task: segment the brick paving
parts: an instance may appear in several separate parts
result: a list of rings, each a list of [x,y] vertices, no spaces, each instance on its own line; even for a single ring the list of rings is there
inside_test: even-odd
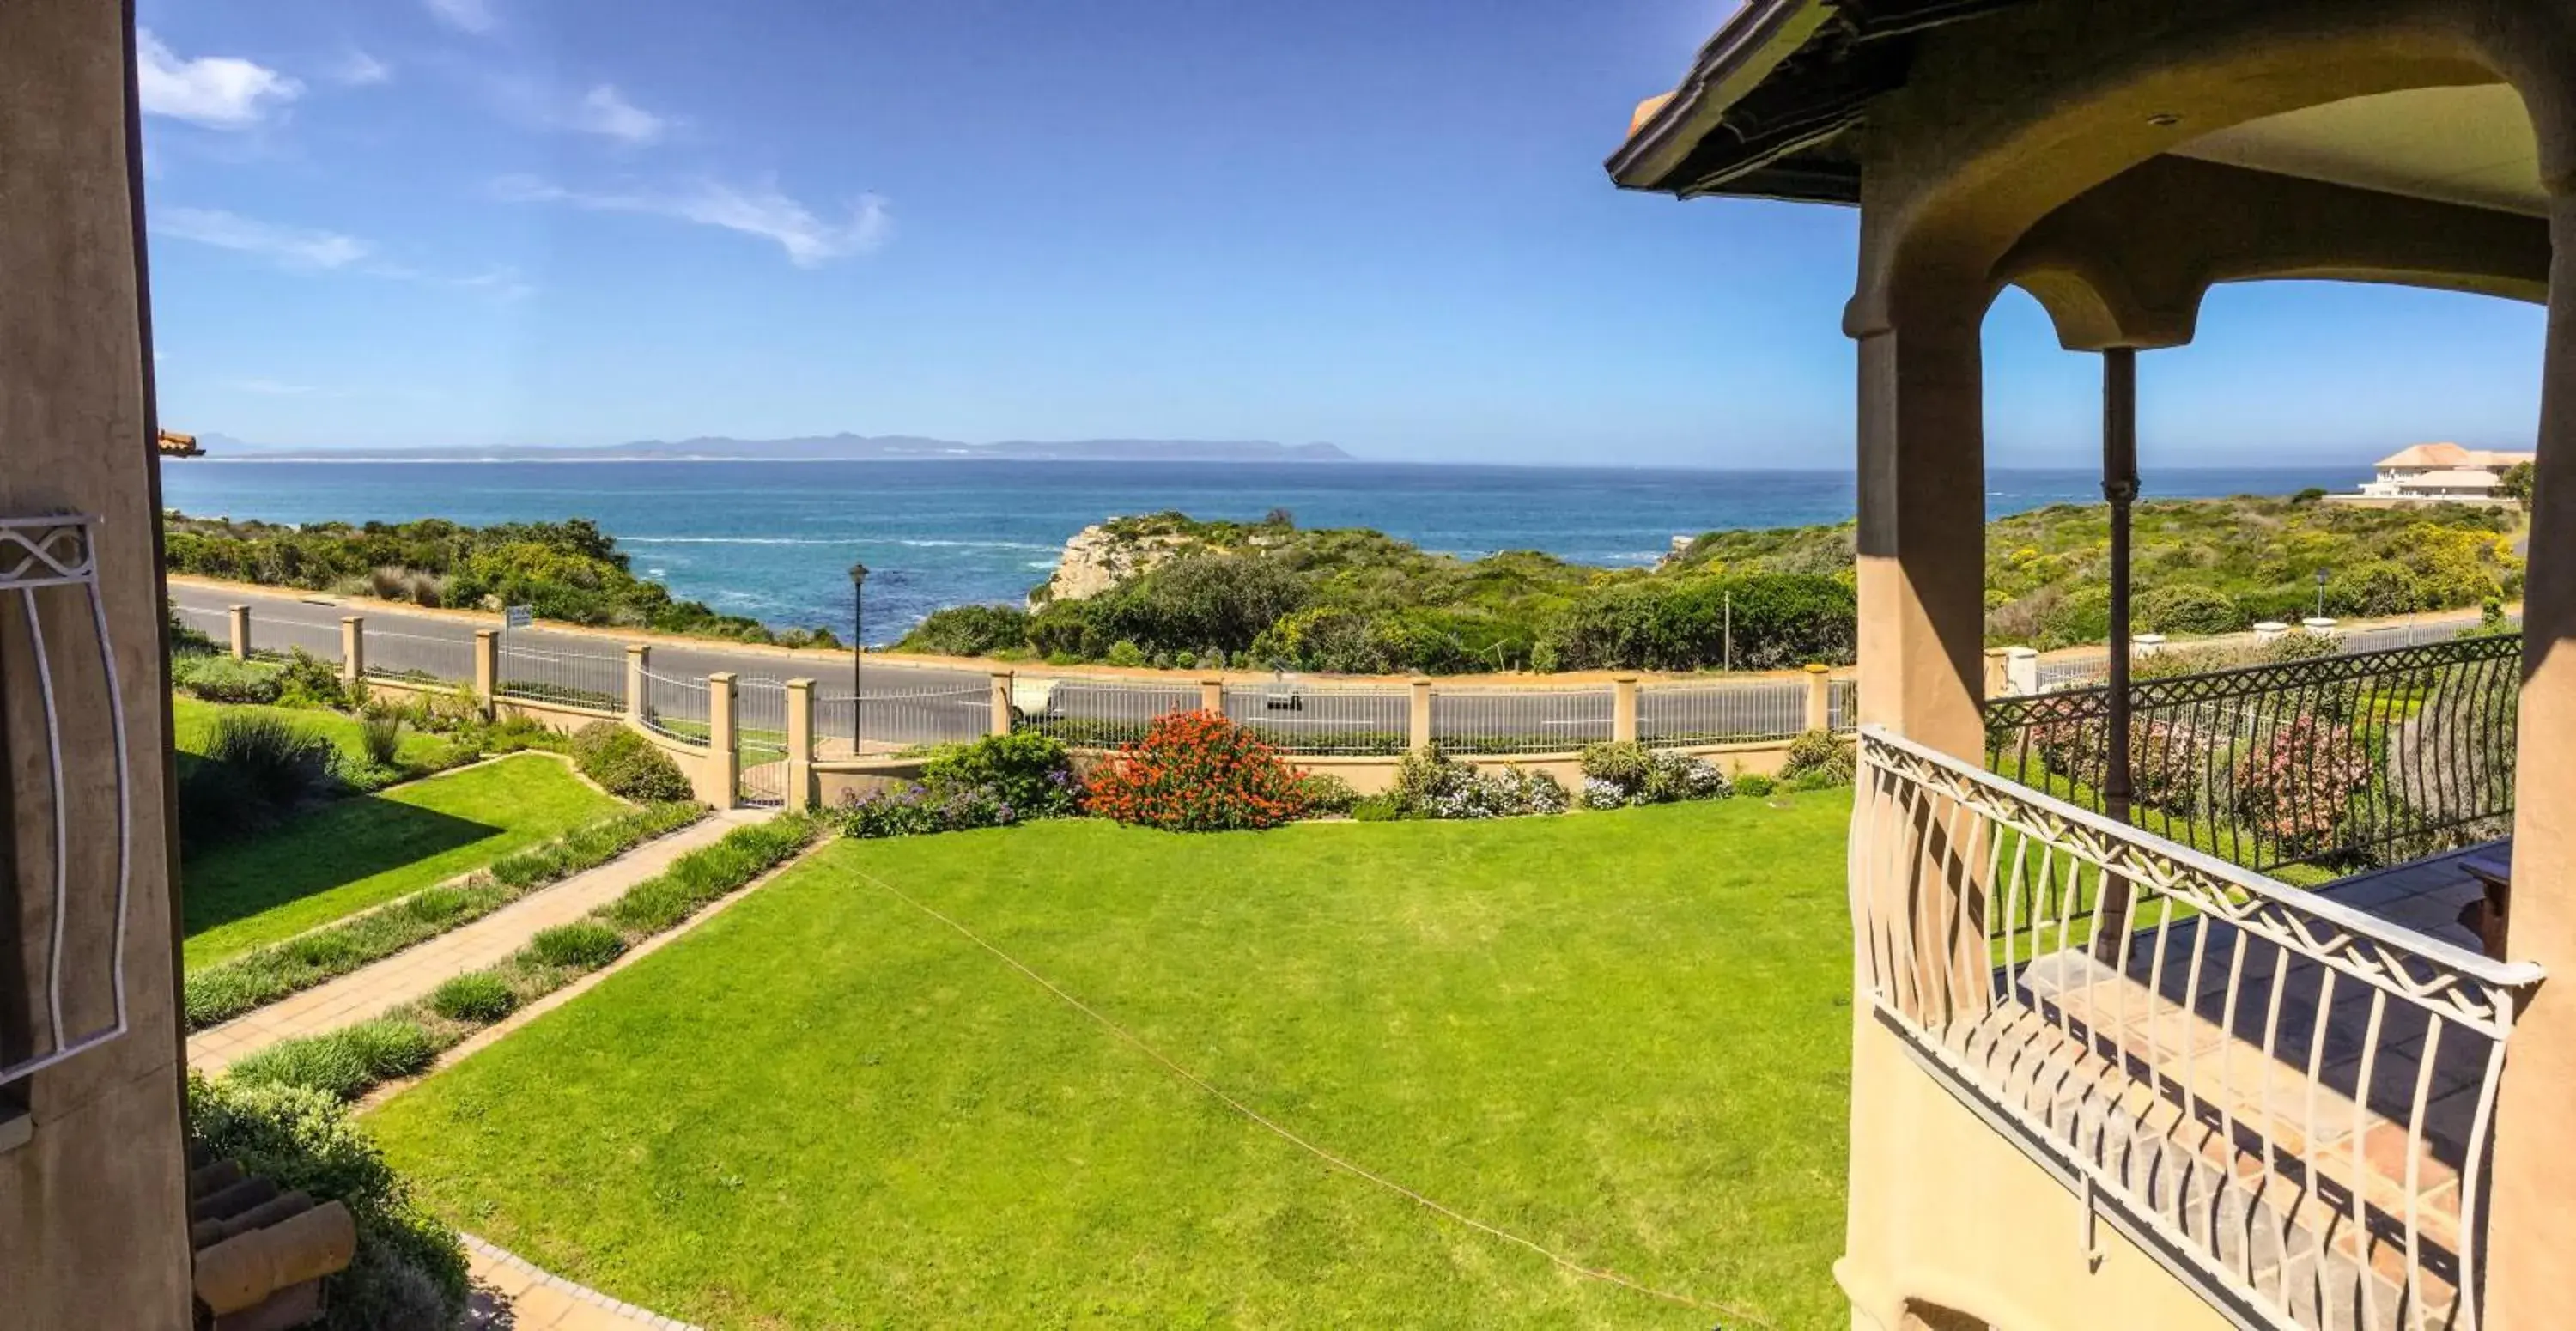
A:
[[[715,815],[628,853],[623,857],[540,890],[482,918],[364,968],[190,1036],[187,1053],[191,1068],[211,1075],[281,1040],[328,1031],[376,1016],[387,1009],[421,997],[452,976],[495,965],[519,949],[537,931],[577,919],[667,867],[676,857],[713,842],[732,828],[769,816],[768,810],[741,810]]]
[[[469,1234],[462,1237],[468,1257],[469,1278],[476,1290],[467,1324],[471,1331],[636,1331],[700,1331],[695,1326],[634,1306],[546,1272],[518,1256]]]

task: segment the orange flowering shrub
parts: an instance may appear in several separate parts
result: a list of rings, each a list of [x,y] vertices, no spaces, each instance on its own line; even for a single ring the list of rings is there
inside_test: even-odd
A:
[[[1128,823],[1181,832],[1277,827],[1304,814],[1306,801],[1297,772],[1248,730],[1215,713],[1202,710],[1162,716],[1153,721],[1146,734],[1090,774],[1084,796],[1084,812]]]

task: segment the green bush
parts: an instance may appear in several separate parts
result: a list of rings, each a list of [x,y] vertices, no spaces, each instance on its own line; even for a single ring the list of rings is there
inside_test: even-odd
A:
[[[186,1119],[191,1142],[216,1159],[237,1159],[247,1173],[325,1201],[338,1201],[350,1210],[357,1229],[357,1252],[347,1269],[326,1279],[324,1327],[332,1331],[407,1331],[461,1325],[469,1296],[465,1255],[455,1233],[414,1204],[406,1181],[386,1164],[372,1140],[332,1095],[308,1088],[191,1075],[186,1088]]]
[[[228,1076],[235,1081],[303,1087],[344,1101],[353,1100],[381,1082],[425,1071],[435,1060],[438,1045],[416,1022],[390,1015],[320,1035],[290,1039],[270,1046],[233,1065]]]
[[[1335,774],[1308,770],[1300,772],[1296,780],[1297,797],[1307,818],[1350,814],[1361,801],[1354,787],[1345,779]]]
[[[580,971],[596,970],[614,960],[625,948],[624,940],[616,930],[604,924],[591,921],[576,921],[538,931],[530,939],[525,952],[533,961],[547,966]]]
[[[1030,615],[1017,607],[993,605],[967,605],[944,608],[931,613],[898,643],[897,649],[902,651],[965,657],[987,657],[1027,646]]]
[[[516,994],[501,976],[491,971],[477,971],[458,975],[445,981],[432,991],[427,1000],[431,1010],[450,1020],[485,1026],[509,1015],[519,1005]]]
[[[2416,571],[2392,560],[2376,560],[2333,573],[2325,589],[2325,604],[2330,614],[2351,617],[2380,617],[2404,614],[2427,607],[2428,601]]]
[[[1682,753],[1653,751],[1633,740],[1587,745],[1581,756],[1584,785],[1581,802],[1588,808],[1601,809],[1724,797],[1732,793],[1732,785],[1715,765]]]
[[[922,768],[922,783],[937,797],[977,791],[1014,811],[1015,820],[1069,815],[1076,810],[1081,790],[1062,741],[1035,731],[1016,731],[1006,735],[986,737],[937,750]]]
[[[1744,773],[1735,777],[1733,783],[1735,793],[1752,798],[1763,798],[1773,793],[1777,785],[1773,776],[1757,773]]]
[[[349,703],[348,689],[337,665],[298,647],[292,649],[279,669],[280,702],[292,706],[334,709],[345,708]]]
[[[278,667],[266,663],[237,660],[227,655],[192,655],[175,658],[171,665],[172,687],[209,702],[228,704],[274,704],[280,700],[282,689]]]
[[[1851,742],[1822,730],[1809,730],[1793,738],[1780,774],[1782,780],[1799,789],[1811,788],[1794,784],[1801,778],[1815,773],[1827,785],[1849,784],[1854,778],[1856,763]]]
[[[397,765],[404,722],[402,712],[387,710],[371,710],[361,719],[361,746],[367,762],[390,769]]]
[[[2246,622],[2235,598],[2215,588],[2185,584],[2153,588],[2137,598],[2137,620],[2140,630],[2162,634],[2209,635],[2225,633],[2241,628]]]
[[[1585,747],[1580,754],[1580,770],[1587,779],[1605,781],[1626,788],[1642,788],[1653,769],[1653,753],[1644,744],[1633,740],[1594,743]]]
[[[638,802],[687,801],[694,793],[689,781],[667,754],[620,722],[602,721],[586,725],[572,736],[571,751],[579,770],[614,796]]]
[[[1696,670],[1723,662],[1730,628],[1736,669],[1776,669],[1816,662],[1843,664],[1853,660],[1856,644],[1856,600],[1852,584],[1840,577],[1815,574],[1757,574],[1678,581],[1631,581],[1609,585],[1577,602],[1550,628],[1548,641],[1559,669]]]
[[[1143,738],[1121,749],[1114,759],[1093,770],[1082,797],[1085,812],[1126,823],[1172,831],[1214,831],[1270,828],[1301,816],[1298,775],[1248,729],[1215,712],[1198,710],[1155,717]]]
[[[306,731],[283,717],[268,713],[237,711],[217,713],[207,737],[201,772],[212,770],[218,778],[246,790],[269,811],[282,811],[324,790],[338,751],[326,737]]]
[[[677,858],[665,872],[634,887],[594,915],[632,939],[671,929],[709,903],[745,885],[810,845],[821,825],[810,817],[787,815],[733,829],[715,843]]]
[[[1399,764],[1395,782],[1387,797],[1397,817],[1412,819],[1472,819],[1565,813],[1571,806],[1571,796],[1553,776],[1516,767],[1486,770],[1464,760],[1451,758],[1436,748],[1408,754]]]
[[[1365,822],[1399,821],[1404,815],[1393,795],[1383,793],[1365,798],[1352,805],[1350,815],[1354,821]]]

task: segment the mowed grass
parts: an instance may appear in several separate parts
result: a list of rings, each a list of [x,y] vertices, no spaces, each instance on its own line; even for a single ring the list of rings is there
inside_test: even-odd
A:
[[[208,966],[468,872],[615,812],[624,805],[576,777],[565,762],[548,754],[523,754],[428,777],[371,794],[347,797],[296,816],[275,828],[222,844],[187,860],[182,869],[185,965]]]
[[[1836,793],[1501,822],[1304,825],[1267,833],[1180,836],[1085,822],[827,846],[722,916],[376,1112],[372,1126],[435,1210],[544,1266],[660,1312],[717,1327],[994,1326],[1827,1327],[1846,1319],[1828,1267],[1841,1248],[1850,1009],[1842,845],[1850,798]],[[1710,1305],[1693,1309],[1585,1278],[1338,1169],[1237,1114],[988,952],[869,881],[872,876],[959,921],[1172,1059],[1318,1146],[1568,1257]]]
[[[217,705],[190,696],[173,694],[174,746],[183,755],[202,756],[217,715],[225,713],[249,713],[275,716],[300,729],[329,739],[339,751],[353,760],[364,758],[360,723],[357,718],[326,710],[247,705]],[[446,753],[447,741],[439,736],[405,728],[400,741],[398,756],[407,762],[430,764]]]

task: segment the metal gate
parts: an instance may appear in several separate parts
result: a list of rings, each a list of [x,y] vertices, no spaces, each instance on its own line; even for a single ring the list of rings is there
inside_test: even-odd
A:
[[[763,679],[738,680],[735,687],[735,745],[738,773],[736,798],[745,805],[774,806],[784,805],[787,791],[787,713],[785,688],[779,681]]]

